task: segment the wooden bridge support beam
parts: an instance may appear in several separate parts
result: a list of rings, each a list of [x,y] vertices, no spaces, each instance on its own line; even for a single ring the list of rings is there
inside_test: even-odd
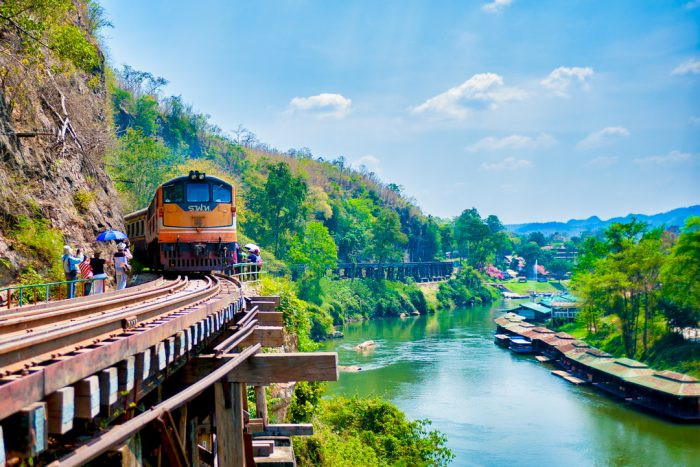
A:
[[[256,406],[256,418],[262,419],[263,428],[266,428],[268,424],[268,417],[266,395],[266,387],[259,385],[254,387],[255,398]]]
[[[218,466],[237,466],[242,465],[240,460],[245,459],[245,451],[243,433],[244,422],[243,418],[242,383],[215,382],[215,404],[216,426],[216,443]]]

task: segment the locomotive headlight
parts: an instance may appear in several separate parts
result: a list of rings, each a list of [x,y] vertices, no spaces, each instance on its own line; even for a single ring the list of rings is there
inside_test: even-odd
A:
[[[197,172],[194,171],[190,171],[189,176],[190,179],[192,180],[196,180],[197,176]]]
[[[205,178],[205,173],[200,173],[199,176],[199,180],[204,180]]]

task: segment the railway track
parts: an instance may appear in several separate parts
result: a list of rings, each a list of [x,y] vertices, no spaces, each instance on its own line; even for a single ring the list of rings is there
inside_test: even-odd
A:
[[[0,315],[0,420],[63,387],[77,382],[98,370],[117,364],[126,357],[141,353],[153,347],[155,364],[162,366],[175,358],[176,350],[181,356],[196,343],[201,343],[224,323],[223,313],[230,318],[240,305],[233,297],[240,297],[239,287],[233,280],[219,276],[204,276],[193,279],[182,277],[172,280],[161,279],[130,289],[71,300],[52,306],[41,305],[6,311]]]

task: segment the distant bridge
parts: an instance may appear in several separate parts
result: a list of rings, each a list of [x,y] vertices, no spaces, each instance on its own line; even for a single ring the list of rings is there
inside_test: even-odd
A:
[[[383,263],[338,263],[337,268],[333,271],[335,276],[341,279],[370,278],[403,281],[410,277],[417,282],[444,281],[450,278],[455,267],[453,262],[448,261],[442,262],[436,261],[434,262]]]

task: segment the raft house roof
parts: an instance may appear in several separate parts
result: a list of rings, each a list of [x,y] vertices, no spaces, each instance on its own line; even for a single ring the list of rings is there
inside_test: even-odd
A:
[[[525,302],[520,304],[520,308],[524,308],[528,309],[544,314],[551,314],[551,309],[547,307],[534,302]]]
[[[566,333],[560,332],[556,333],[552,330],[523,321],[523,317],[512,312],[495,319],[496,323],[509,330],[523,336],[541,340],[554,347],[568,358],[588,367],[621,379],[628,383],[647,388],[670,395],[680,397],[700,397],[700,380],[687,375],[667,370],[656,371],[641,362],[627,358],[616,358],[610,354],[594,347]]]
[[[576,308],[580,306],[578,297],[570,294],[564,294],[545,298],[539,303],[548,307],[558,309],[572,308]]]

